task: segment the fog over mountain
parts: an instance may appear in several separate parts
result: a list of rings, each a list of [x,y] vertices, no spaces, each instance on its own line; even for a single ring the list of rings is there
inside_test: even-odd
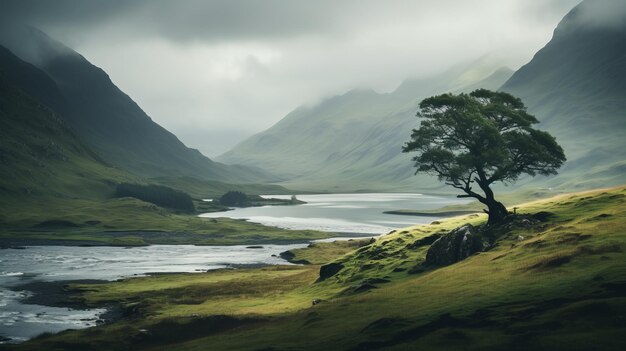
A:
[[[13,1],[1,0],[0,20],[32,24],[77,51],[109,74],[113,82],[135,99],[155,121],[174,133],[188,146],[197,148],[208,156],[221,154],[248,136],[271,126],[296,107],[304,103],[313,104],[325,97],[343,93],[354,88],[371,88],[379,92],[393,91],[404,79],[433,76],[456,64],[473,60],[489,53],[497,55],[498,63],[516,69],[549,40],[551,32],[558,22],[579,1],[571,0],[494,2],[485,0],[457,1],[268,1],[261,2],[251,1]]]

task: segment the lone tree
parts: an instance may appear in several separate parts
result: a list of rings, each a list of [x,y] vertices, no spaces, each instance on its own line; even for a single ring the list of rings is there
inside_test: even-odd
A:
[[[494,182],[513,183],[524,173],[532,176],[556,174],[558,169],[566,159],[563,150],[549,133],[534,129],[532,125],[538,123],[537,119],[526,112],[526,108],[520,99],[506,93],[479,89],[469,94],[445,94],[425,99],[419,104],[420,110],[416,116],[423,118],[418,129],[414,129],[410,141],[404,145],[403,152],[417,152],[416,156],[412,159],[415,163],[416,173],[420,172],[437,175],[439,180],[464,192],[459,198],[474,198],[487,206],[488,220],[489,225],[499,222],[508,214],[506,207],[495,199],[491,186]],[[474,190],[475,183],[482,191],[482,195]]]

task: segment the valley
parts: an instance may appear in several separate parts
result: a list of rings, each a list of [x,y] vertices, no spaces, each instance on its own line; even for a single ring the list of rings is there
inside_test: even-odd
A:
[[[0,1],[0,350],[579,350],[626,350],[626,52],[626,6],[621,0],[585,0],[530,4],[518,0],[486,6],[478,0],[452,5],[434,1],[333,3],[193,2]]]
[[[466,223],[480,224],[485,216],[463,216],[433,224],[410,227],[382,237],[353,251],[341,250],[343,242],[310,247],[316,257],[328,257],[321,262],[302,266],[275,266],[253,269],[219,270],[214,272],[135,278],[109,283],[67,285],[71,298],[93,308],[121,303],[128,314],[113,323],[93,328],[41,337],[20,345],[18,350],[67,348],[76,349],[108,349],[148,348],[165,344],[170,349],[202,349],[209,346],[221,349],[281,348],[308,349],[335,347],[350,349],[375,349],[427,347],[431,349],[447,349],[471,345],[469,349],[499,349],[520,346],[536,349],[557,345],[570,349],[612,349],[621,344],[624,310],[623,284],[626,280],[623,253],[626,188],[620,187],[566,195],[520,205],[519,212],[525,214],[550,213],[546,220],[530,225],[514,226],[502,235],[491,250],[474,255],[458,264],[440,268],[422,266],[429,245],[417,244],[423,239]],[[322,282],[319,278],[320,265],[330,261],[341,264],[344,268]],[[297,251],[296,257],[307,255]]]

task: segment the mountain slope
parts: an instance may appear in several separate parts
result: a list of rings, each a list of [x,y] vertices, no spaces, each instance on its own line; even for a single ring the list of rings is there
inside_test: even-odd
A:
[[[92,64],[79,54],[52,39],[34,28],[18,27],[2,28],[0,42],[20,58],[44,71],[55,83],[57,87],[39,88],[45,84],[17,73],[14,78],[19,87],[40,101],[45,103],[66,120],[82,139],[99,153],[104,160],[116,166],[126,169],[138,175],[147,177],[166,176],[192,176],[202,179],[225,180],[232,182],[249,182],[267,180],[268,176],[262,172],[240,167],[231,167],[211,161],[196,150],[188,148],[171,133],[152,121],[136,103],[113,84],[105,72]]]
[[[269,129],[253,136],[218,158],[222,162],[243,164],[271,170],[288,178],[283,184],[299,189],[336,190],[385,189],[389,190],[419,186],[420,190],[440,185],[427,177],[414,177],[410,156],[400,152],[402,144],[408,139],[412,128],[416,126],[415,114],[419,100],[430,95],[450,90],[460,91],[470,86],[479,86],[496,89],[513,73],[507,69],[501,69],[491,75],[481,72],[482,81],[459,79],[481,65],[475,62],[470,65],[464,65],[428,79],[406,81],[392,93],[380,94],[370,90],[352,90],[343,95],[332,97],[312,107],[303,106],[293,111]]]
[[[551,183],[557,185],[565,182],[576,183],[581,179],[590,180],[582,174],[604,174],[599,180],[605,184],[618,184],[626,181],[624,150],[626,146],[626,98],[626,4],[617,0],[601,0],[597,1],[584,1],[575,8],[559,23],[550,42],[536,54],[530,62],[518,70],[500,89],[521,98],[541,122],[540,127],[551,132],[564,147],[568,161],[561,171],[562,175]]]
[[[0,161],[2,165],[0,169],[0,199],[10,205],[16,198],[27,200],[32,197],[43,198],[47,197],[62,198],[107,198],[114,190],[115,182],[135,180],[133,176],[107,165],[88,147],[79,140],[66,123],[45,106],[25,94],[7,79],[7,72],[0,69]],[[8,52],[0,50],[1,61],[6,62]],[[37,69],[32,69],[33,76],[37,74]]]

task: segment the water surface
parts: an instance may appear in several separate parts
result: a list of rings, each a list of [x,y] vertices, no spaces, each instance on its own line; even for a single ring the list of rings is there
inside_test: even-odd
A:
[[[423,210],[435,209],[447,205],[468,203],[468,200],[458,198],[405,193],[363,193],[361,194],[337,194],[297,195],[298,199],[306,202],[306,204],[289,206],[273,206],[238,208],[230,211],[207,213],[199,216],[212,218],[225,217],[247,219],[253,222],[289,229],[309,229],[341,233],[360,234],[382,234],[395,229],[422,223],[431,223],[437,217],[426,217],[383,214],[384,211],[404,209]],[[290,195],[265,195],[262,197],[288,199]]]
[[[105,309],[78,310],[66,308],[43,306],[23,303],[24,299],[30,296],[32,292],[21,290],[14,291],[15,287],[28,283],[46,281],[50,282],[85,279],[112,280],[151,273],[198,272],[241,265],[262,264],[289,264],[275,255],[286,250],[306,246],[306,243],[298,245],[265,245],[261,248],[250,249],[245,246],[203,246],[181,245],[158,245],[132,248],[114,247],[35,246],[22,249],[8,249],[0,250],[0,337],[10,338],[12,342],[23,341],[45,332],[57,332],[67,329],[74,329],[94,326]]]

